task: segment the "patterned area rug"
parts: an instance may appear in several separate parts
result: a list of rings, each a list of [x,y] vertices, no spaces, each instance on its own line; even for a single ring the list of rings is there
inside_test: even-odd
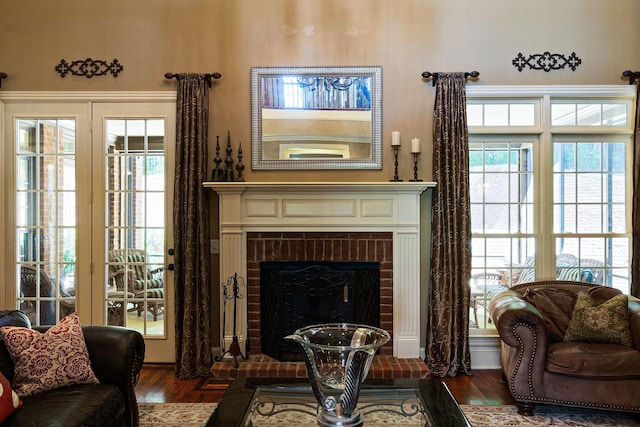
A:
[[[217,403],[139,403],[140,422],[139,427],[203,427],[217,405]]]
[[[460,405],[473,427],[519,426],[517,427],[546,426],[597,427],[608,426],[640,426],[640,421],[634,419],[632,415],[614,412],[543,405],[536,406],[534,417],[525,417],[517,414],[517,407],[509,405]],[[140,427],[203,427],[216,406],[216,403],[139,403],[140,417]],[[384,421],[371,420],[370,426],[385,425],[396,425],[411,426],[413,418],[405,419],[398,424],[385,417]],[[297,420],[282,424],[284,419],[279,419],[275,424],[266,421],[263,425],[289,425],[299,427],[304,426],[298,413]],[[419,420],[417,425],[423,425]]]
[[[516,406],[510,405],[495,406],[491,405],[459,405],[473,426],[474,427],[516,426],[520,427],[539,426],[583,426],[587,427],[598,426],[640,426],[640,421],[634,420],[631,415],[615,412],[546,405],[535,405],[534,416],[530,417],[518,415]]]

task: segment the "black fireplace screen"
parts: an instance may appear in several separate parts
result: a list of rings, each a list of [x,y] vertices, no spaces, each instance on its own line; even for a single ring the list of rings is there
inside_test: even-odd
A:
[[[296,329],[313,324],[326,323],[357,323],[380,327],[380,270],[378,262],[330,262],[302,261],[300,262],[261,262],[260,268],[261,322],[261,348],[263,353],[281,361],[289,361],[302,360],[298,346],[284,337],[293,333]]]

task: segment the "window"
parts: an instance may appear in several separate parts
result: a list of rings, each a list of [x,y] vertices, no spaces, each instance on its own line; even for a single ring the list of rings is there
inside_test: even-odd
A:
[[[630,234],[628,201],[631,193],[630,159],[632,136],[633,91],[625,87],[507,88],[484,88],[477,90],[468,87],[469,163],[470,168],[472,241],[471,317],[472,331],[493,328],[487,313],[488,302],[495,294],[516,284],[543,279],[562,279],[599,283],[629,292]]]

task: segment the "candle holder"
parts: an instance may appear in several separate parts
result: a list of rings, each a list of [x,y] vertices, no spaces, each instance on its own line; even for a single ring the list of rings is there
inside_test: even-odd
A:
[[[414,174],[414,179],[409,180],[409,182],[420,182],[424,181],[422,179],[418,179],[418,169],[417,162],[419,154],[418,152],[414,152],[413,154],[414,168],[413,166]]]
[[[394,163],[395,167],[394,178],[389,182],[400,182],[404,181],[401,179],[399,179],[398,172],[398,157],[399,145],[391,145],[394,150],[394,156],[395,158]]]

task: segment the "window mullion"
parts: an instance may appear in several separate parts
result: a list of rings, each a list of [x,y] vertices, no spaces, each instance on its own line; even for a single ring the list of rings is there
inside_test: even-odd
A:
[[[555,249],[553,231],[553,148],[552,140],[553,136],[550,129],[551,117],[551,98],[548,94],[542,97],[541,124],[543,129],[538,146],[538,165],[534,170],[534,174],[538,183],[536,197],[534,204],[536,208],[538,228],[535,229],[537,246],[536,257],[536,279],[555,279]]]

